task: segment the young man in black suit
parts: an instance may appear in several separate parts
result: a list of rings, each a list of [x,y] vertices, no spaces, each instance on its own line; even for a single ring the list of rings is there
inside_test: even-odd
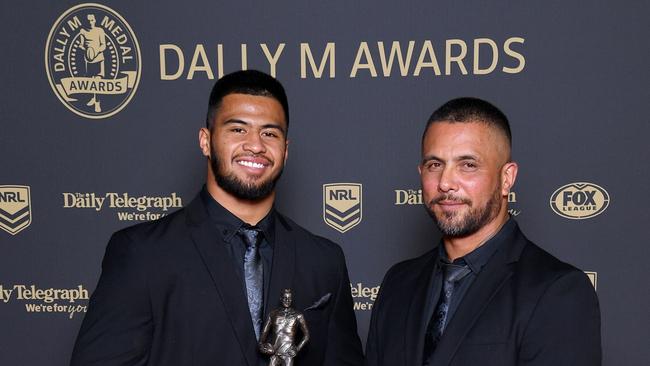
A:
[[[511,134],[507,117],[493,105],[475,98],[460,98],[448,102],[433,113],[428,122],[422,140],[422,160],[418,167],[426,208],[443,235],[440,245],[422,256],[395,265],[386,273],[372,316],[367,346],[367,365],[372,366],[411,366],[424,365],[447,366],[596,366],[601,364],[600,318],[596,294],[586,275],[574,267],[560,261],[528,240],[508,213],[507,198],[516,178],[518,166],[511,159]]]
[[[293,307],[303,312],[309,329],[310,341],[295,358],[298,365],[358,365],[363,363],[344,256],[339,246],[326,239],[313,235],[274,209],[275,185],[280,176],[287,158],[289,112],[286,94],[280,83],[269,75],[256,71],[240,71],[225,76],[216,83],[210,96],[206,127],[199,130],[199,146],[207,161],[207,180],[201,192],[187,207],[157,221],[140,224],[115,233],[109,242],[102,266],[102,273],[74,347],[71,365],[142,365],[161,366],[266,365],[269,360],[258,351],[259,328],[269,312],[280,305],[277,299],[284,288],[293,289]]]

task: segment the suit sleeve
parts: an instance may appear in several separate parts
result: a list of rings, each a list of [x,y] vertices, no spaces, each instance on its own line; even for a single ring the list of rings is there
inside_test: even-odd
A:
[[[351,295],[349,277],[344,256],[339,247],[338,252],[339,271],[341,275],[334,301],[332,313],[329,322],[327,350],[324,366],[341,366],[346,365],[355,366],[359,366],[363,364],[363,357],[361,343],[358,334],[356,318],[353,308],[353,303]]]
[[[379,303],[375,302],[372,313],[366,346],[365,361],[364,365],[369,366],[373,366],[378,365],[378,359],[379,357],[378,352],[379,350],[377,344],[378,341],[377,336],[377,321],[376,321]]]
[[[118,232],[110,239],[102,264],[102,272],[97,286],[90,299],[88,311],[84,319],[72,353],[71,366],[101,365],[122,366],[144,365],[147,361],[151,342],[153,328],[150,303],[142,259],[137,247],[123,232]]]
[[[584,273],[577,271],[572,271],[561,277],[551,284],[539,301],[532,315],[523,336],[518,359],[518,366],[601,366],[601,358],[600,311],[597,297],[593,287]]]
[[[379,333],[381,332],[379,329],[380,323],[379,319],[383,309],[383,301],[384,293],[390,292],[389,280],[394,267],[393,266],[385,275],[382,281],[377,299],[374,304],[372,312],[369,330],[366,344],[365,363],[366,366],[375,366],[379,365],[380,356],[379,353],[381,350],[379,346]]]

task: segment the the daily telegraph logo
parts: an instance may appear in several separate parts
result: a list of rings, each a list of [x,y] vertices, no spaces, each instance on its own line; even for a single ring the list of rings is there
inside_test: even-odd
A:
[[[175,192],[167,196],[134,196],[128,193],[109,192],[104,194],[75,192],[62,192],[63,204],[63,208],[72,209],[90,209],[98,212],[106,208],[117,209],[117,216],[120,221],[148,221],[158,219],[168,214],[170,209],[182,208],[182,200]],[[154,210],[159,212],[150,212]]]
[[[0,228],[10,234],[15,235],[29,226],[31,222],[31,210],[30,187],[18,185],[0,185]]]
[[[578,182],[565,185],[557,189],[550,197],[550,205],[554,212],[563,217],[569,219],[588,219],[603,213],[607,208],[610,201],[610,197],[607,191],[602,187],[593,183],[583,182]]]
[[[89,299],[89,292],[83,285],[79,285],[73,288],[42,288],[33,284],[29,285],[22,284],[6,285],[0,284],[0,304],[6,304],[12,302],[19,302],[24,304],[26,313],[60,313],[67,314],[68,318],[72,319],[76,313],[85,313],[87,310],[87,302]]]
[[[354,284],[350,283],[351,290],[351,294],[354,301],[353,308],[354,310],[363,311],[368,311],[372,310],[375,301],[379,293],[380,286],[376,286],[370,287],[360,282]]]
[[[395,194],[395,200],[394,205],[419,205],[423,204],[422,195],[422,190],[420,189],[417,190],[413,189],[398,189],[394,190]]]
[[[141,72],[141,55],[137,39],[130,26],[120,14],[108,7],[93,3],[85,3],[70,8],[59,17],[50,30],[45,49],[45,64],[48,78],[51,86],[58,99],[71,111],[83,117],[94,119],[107,118],[121,111],[133,97],[138,86]]]
[[[352,183],[332,183],[323,185],[323,218],[326,224],[338,231],[344,233],[359,224],[362,219],[362,184]]]
[[[405,205],[423,205],[422,193],[422,189],[396,189],[395,191],[394,189],[395,197],[394,205],[398,206]],[[512,206],[517,203],[517,197],[516,192],[509,192],[508,197],[508,202],[511,207],[510,207],[508,211],[511,216],[518,216],[522,211]]]

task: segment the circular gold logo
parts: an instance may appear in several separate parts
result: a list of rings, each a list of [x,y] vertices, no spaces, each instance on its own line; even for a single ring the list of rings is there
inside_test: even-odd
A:
[[[577,182],[565,185],[559,188],[551,195],[550,202],[550,206],[556,214],[569,219],[587,219],[598,215],[605,211],[608,206],[610,201],[610,197],[607,191],[602,187],[593,183],[583,182]]]
[[[85,3],[70,8],[56,20],[48,36],[45,51],[45,64],[48,78],[53,91],[62,103],[73,112],[83,117],[94,119],[107,118],[121,111],[133,97],[139,83],[141,71],[141,54],[136,36],[129,25],[120,14],[103,5],[92,3]]]

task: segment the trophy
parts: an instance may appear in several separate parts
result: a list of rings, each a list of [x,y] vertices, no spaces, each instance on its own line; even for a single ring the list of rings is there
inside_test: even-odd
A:
[[[269,366],[293,366],[293,359],[309,340],[309,333],[305,319],[302,313],[292,308],[292,293],[291,289],[283,289],[281,296],[281,301],[282,307],[271,311],[264,325],[259,341],[259,349],[263,354],[271,356]],[[299,327],[303,335],[300,341],[296,346],[298,331]],[[267,339],[270,332],[272,335],[271,339]]]

